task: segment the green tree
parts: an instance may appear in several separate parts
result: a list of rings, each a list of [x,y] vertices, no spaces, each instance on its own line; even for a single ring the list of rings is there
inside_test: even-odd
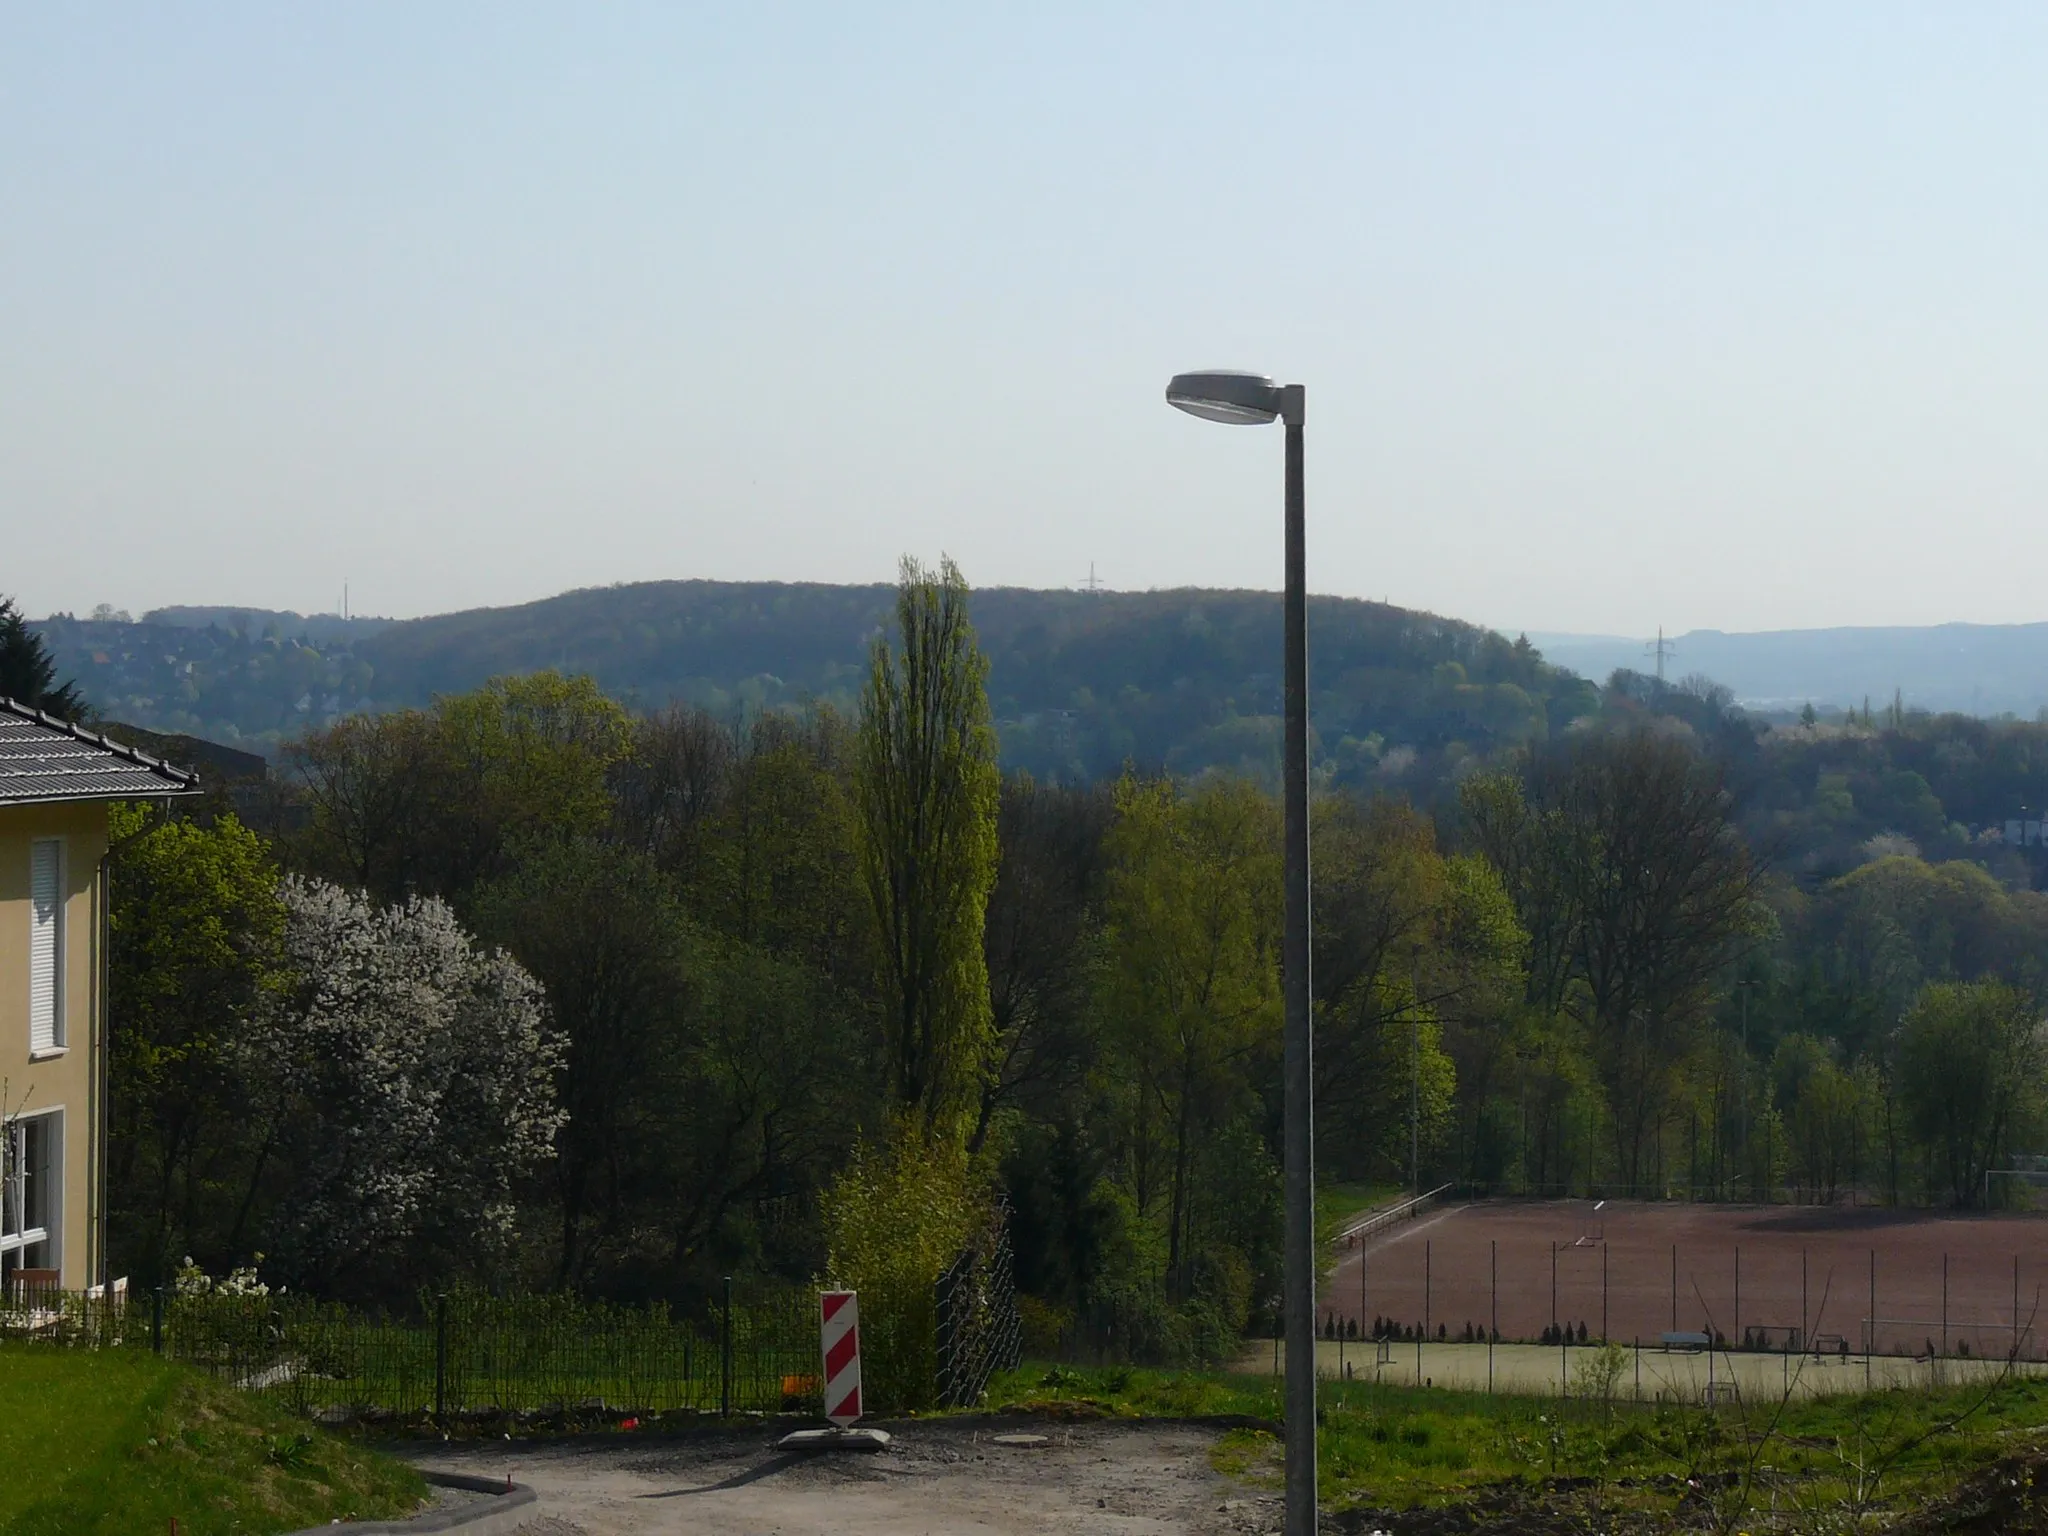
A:
[[[511,871],[522,846],[599,831],[613,814],[610,776],[635,744],[631,718],[587,677],[539,672],[493,680],[478,690],[437,700],[430,710],[347,718],[296,743],[285,756],[312,807],[311,823],[298,838],[297,863],[312,872],[388,902],[423,892],[461,904],[478,884]]]
[[[1481,1075],[1491,1072],[1504,1035],[1497,1026],[1520,993],[1526,940],[1499,877],[1479,856],[1443,856],[1430,820],[1399,801],[1336,799],[1319,804],[1315,863],[1318,1020],[1318,1128],[1331,1165],[1359,1176],[1406,1176],[1416,1155],[1435,1161],[1454,1131],[1457,1067],[1446,1048],[1447,1028]]]
[[[847,1053],[833,1041],[858,1038],[818,973],[738,939],[703,930],[691,921],[670,879],[644,854],[586,838],[534,848],[516,872],[481,889],[477,904],[480,929],[509,948],[542,985],[566,1049],[558,1092],[567,1120],[556,1137],[552,1175],[557,1253],[549,1282],[575,1288],[686,1289],[709,1286],[712,1260],[757,1257],[739,1219],[753,1202],[818,1184],[822,1170],[848,1140]]]
[[[1114,813],[1112,794],[1105,787],[1044,785],[1023,774],[1007,776],[1002,785],[998,830],[1002,855],[984,923],[996,1052],[968,1143],[972,1152],[982,1148],[1003,1111],[1058,1115],[1063,1098],[1084,1083],[1094,1055],[1093,998],[1101,962],[1101,911],[1106,835]]]
[[[29,627],[12,597],[0,597],[0,696],[64,720],[77,720],[85,714],[85,706],[74,682],[56,683],[56,666],[41,635]]]
[[[996,824],[999,780],[986,689],[987,665],[968,619],[968,585],[949,559],[934,573],[905,558],[896,599],[900,650],[875,640],[857,735],[854,782],[864,873],[879,943],[889,1093],[899,1109],[915,1118],[928,1140],[948,1140],[964,1135],[989,1069],[991,1021],[982,927],[997,862]]]
[[[1574,736],[1562,745],[1524,753],[1516,786],[1483,781],[1466,792],[1464,805],[1482,851],[1503,875],[1532,940],[1530,1002],[1567,1008],[1584,1022],[1610,1110],[1609,1127],[1620,1178],[1632,1187],[1643,1185],[1679,1084],[1678,1071],[1694,1047],[1728,960],[1759,927],[1762,868],[1734,826],[1726,769],[1671,733],[1640,726]]]
[[[277,893],[278,873],[263,842],[230,814],[208,825],[186,820],[159,821],[142,805],[117,805],[109,813],[113,846],[109,1016],[111,1245],[118,1265],[147,1280],[160,1280],[188,1253],[216,1271],[244,1261],[255,1230],[260,1186],[272,1159],[272,1130],[253,1115],[239,1055],[259,1011],[282,983],[284,912]]]
[[[1166,1279],[1178,1298],[1190,1293],[1197,1151],[1246,1107],[1255,1057],[1277,1041],[1280,1001],[1278,966],[1279,830],[1273,802],[1246,780],[1213,779],[1184,794],[1170,782],[1126,778],[1116,789],[1116,821],[1109,834],[1104,1014],[1111,1032],[1105,1072],[1119,1115],[1125,1173],[1137,1213],[1148,1219],[1164,1216]]]
[[[2015,1149],[2016,1138],[2038,1128],[2043,1102],[2043,1071],[2048,1065],[2048,1039],[2036,1001],[2016,988],[2000,982],[1936,983],[1925,988],[1901,1025],[1898,1042],[1899,1080],[1911,1126],[1927,1150],[1932,1168],[1954,1204],[1967,1207],[1981,1203],[1985,1171]]]

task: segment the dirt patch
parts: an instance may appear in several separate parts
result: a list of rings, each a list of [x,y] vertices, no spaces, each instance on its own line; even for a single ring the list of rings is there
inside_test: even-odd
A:
[[[2048,1451],[2038,1447],[2005,1459],[1966,1480],[1954,1493],[1898,1526],[1902,1536],[2041,1536],[2048,1531]]]
[[[552,1444],[457,1444],[400,1448],[420,1466],[520,1480],[540,1493],[539,1515],[524,1530],[530,1536],[655,1536],[659,1533],[884,1536],[937,1531],[992,1536],[1058,1531],[1119,1533],[1123,1536],[1242,1536],[1279,1530],[1280,1508],[1276,1492],[1227,1480],[1210,1466],[1217,1429],[1177,1424],[1056,1423],[1040,1419],[1006,1417],[888,1424],[893,1443],[882,1453],[791,1456],[776,1452],[773,1432],[718,1434],[657,1441],[614,1438]],[[1044,1444],[996,1444],[996,1434],[1043,1435]]]

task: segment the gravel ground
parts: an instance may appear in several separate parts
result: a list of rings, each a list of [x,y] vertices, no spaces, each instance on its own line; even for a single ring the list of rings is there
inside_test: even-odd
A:
[[[893,1444],[881,1453],[792,1456],[777,1453],[769,1432],[657,1441],[605,1440],[552,1444],[442,1445],[405,1451],[422,1467],[517,1479],[537,1488],[540,1513],[520,1530],[528,1536],[650,1536],[670,1532],[707,1536],[908,1536],[931,1533],[989,1536],[1066,1531],[1133,1536],[1245,1536],[1278,1530],[1277,1495],[1238,1487],[1211,1470],[1208,1455],[1217,1433],[1187,1425],[1060,1424],[985,1419],[889,1424]],[[1001,1444],[996,1435],[1044,1436],[1042,1444]]]

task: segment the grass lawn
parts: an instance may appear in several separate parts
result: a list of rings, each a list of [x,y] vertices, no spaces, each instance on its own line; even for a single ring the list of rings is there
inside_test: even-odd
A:
[[[427,1489],[412,1468],[311,1428],[274,1406],[139,1350],[89,1351],[0,1343],[0,1536],[115,1536],[167,1532],[174,1516],[184,1536],[258,1536],[346,1518],[388,1518],[415,1510]]]
[[[1477,1393],[1325,1381],[1320,1390],[1319,1481],[1329,1506],[1401,1509],[1488,1497],[1554,1507],[1563,1495],[1603,1514],[1631,1513],[1654,1524],[1687,1511],[1687,1522],[1753,1529],[1766,1512],[1824,1511],[1851,1521],[1915,1506],[2048,1439],[2048,1380],[2021,1378],[1942,1391],[1904,1390],[1707,1408]],[[1032,1407],[1075,1415],[1280,1418],[1279,1382],[1270,1377],[1028,1365],[991,1386],[991,1406]],[[1217,1469],[1250,1482],[1278,1484],[1280,1442],[1273,1428],[1241,1427],[1228,1430],[1213,1453]]]
[[[1329,1245],[1351,1219],[1369,1210],[1398,1201],[1406,1195],[1405,1189],[1398,1186],[1364,1183],[1317,1182],[1315,1189],[1316,1229],[1318,1245]]]

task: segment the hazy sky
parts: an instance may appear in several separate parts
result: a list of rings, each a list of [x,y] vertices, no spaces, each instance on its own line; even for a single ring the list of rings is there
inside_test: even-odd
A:
[[[1167,409],[1162,384],[1181,367],[1251,366],[1307,385],[1311,585],[1515,627],[1606,632],[2048,618],[2048,5],[1019,5],[54,5],[0,0],[0,584],[31,612],[198,601],[331,609],[348,579],[357,611],[410,615],[652,577],[888,580],[899,552],[953,553],[976,584],[1158,586],[1279,584],[1279,431],[1214,428]]]

